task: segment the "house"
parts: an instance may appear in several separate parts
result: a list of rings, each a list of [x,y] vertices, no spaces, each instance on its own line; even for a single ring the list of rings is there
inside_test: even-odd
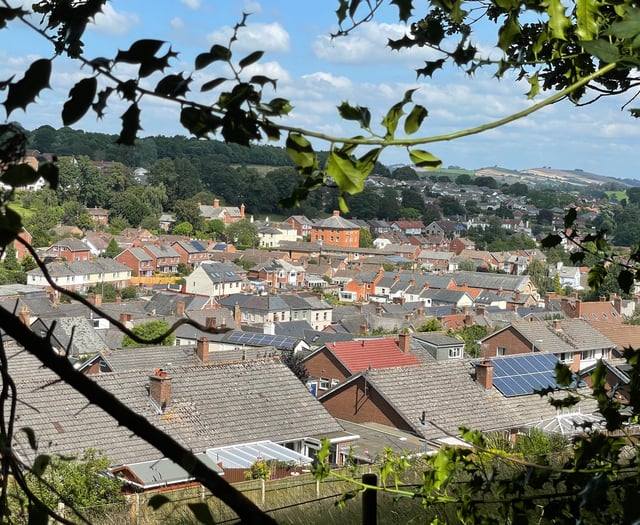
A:
[[[580,318],[585,320],[591,324],[596,323],[611,323],[618,327],[623,323],[623,317],[621,313],[622,299],[614,293],[609,301],[603,295],[599,301],[582,301],[577,298],[571,298],[564,296],[560,299],[561,310],[565,315],[571,318]]]
[[[250,279],[268,283],[269,287],[273,289],[298,289],[304,286],[306,271],[303,266],[293,264],[283,259],[272,259],[268,262],[258,264],[249,270],[248,275]]]
[[[370,296],[375,294],[376,287],[378,283],[384,276],[384,271],[382,267],[380,267],[377,273],[367,272],[358,272],[342,286],[342,291],[352,294],[357,301],[364,301],[368,300]]]
[[[44,337],[48,337],[54,349],[61,355],[66,355],[70,358],[81,359],[88,354],[93,354],[108,350],[108,347],[105,342],[96,332],[92,321],[83,317],[61,317],[54,319],[50,319],[38,318],[30,325],[33,332]]]
[[[141,277],[149,277],[154,275],[155,271],[155,267],[153,257],[148,252],[141,248],[137,247],[132,247],[124,250],[114,258],[116,261],[125,265],[130,268],[132,272],[132,276]]]
[[[553,280],[557,274],[561,287],[564,288],[569,287],[574,290],[582,290],[583,288],[581,281],[581,272],[579,267],[566,266],[561,262],[557,262],[555,267],[549,267],[549,275]]]
[[[417,258],[418,262],[427,270],[437,272],[439,271],[450,272],[457,270],[458,265],[454,256],[454,252],[449,251],[427,250],[426,249],[420,251]]]
[[[89,246],[81,240],[72,237],[68,237],[57,242],[52,245],[46,250],[45,254],[50,257],[57,259],[63,259],[71,262],[76,261],[89,261],[91,258],[91,251]]]
[[[416,235],[422,235],[425,231],[425,224],[421,221],[401,220],[398,220],[391,222],[390,227],[395,231],[401,232],[405,235],[409,236]]]
[[[178,254],[180,263],[187,267],[192,269],[196,266],[204,261],[209,260],[209,254],[206,247],[198,241],[194,240],[186,241],[188,240],[178,240],[169,244]]]
[[[457,236],[459,236],[459,228],[457,224],[451,221],[445,220],[440,220],[438,221],[434,221],[425,227],[424,233],[429,236],[436,236],[442,238],[447,238],[452,239]]]
[[[525,321],[512,323],[480,340],[482,357],[487,358],[524,354],[533,354],[540,352],[553,354],[561,361],[577,372],[593,364],[599,359],[610,359],[616,345],[582,319],[556,319],[549,321]]]
[[[292,322],[299,321],[306,321],[314,331],[322,331],[333,323],[333,307],[323,299],[309,294],[304,295],[300,294],[283,294],[279,297],[290,307],[290,318]]]
[[[159,222],[160,229],[166,232],[171,231],[176,221],[173,215],[164,213],[166,214],[161,214],[158,220]]]
[[[200,212],[200,214],[205,221],[218,220],[222,221],[225,225],[245,219],[245,207],[242,203],[240,207],[232,206],[220,206],[220,202],[219,199],[214,199],[213,205],[204,205],[200,203],[198,205]]]
[[[475,242],[467,238],[463,237],[457,237],[452,239],[449,245],[449,249],[458,255],[464,250],[476,250]]]
[[[90,217],[95,224],[104,226],[108,225],[108,221],[109,217],[108,211],[102,208],[98,207],[92,208],[87,208],[87,212]]]
[[[291,320],[291,310],[289,306],[280,296],[266,295],[240,294],[234,294],[223,298],[219,301],[221,305],[232,310],[234,318],[237,324],[263,325],[266,321],[276,323],[280,321],[287,322]]]
[[[355,248],[359,247],[359,243],[360,229],[358,225],[341,217],[339,210],[334,210],[332,216],[328,218],[314,222],[311,228],[310,237],[310,242],[330,246],[337,246],[351,248]]]
[[[106,258],[100,258],[93,261],[61,262],[54,262],[46,265],[47,270],[54,283],[66,289],[83,293],[93,286],[98,286],[109,283],[118,289],[122,289],[130,285],[132,272],[130,268],[116,261]],[[27,272],[27,284],[42,287],[49,291],[53,291],[40,267]]]
[[[321,395],[326,391],[361,371],[365,370],[416,365],[420,364],[420,360],[410,352],[410,334],[399,334],[398,338],[383,338],[361,339],[350,341],[328,343],[301,360],[309,375],[307,384],[314,395]]]
[[[413,335],[413,341],[421,346],[437,361],[452,359],[460,359],[464,357],[464,350],[465,346],[464,341],[449,336],[440,332],[418,332]]]
[[[202,295],[218,298],[241,292],[247,275],[245,271],[240,267],[231,263],[224,263],[213,261],[206,261],[201,264],[192,271],[185,279],[185,290],[187,294]]]
[[[147,244],[141,247],[152,259],[152,264],[156,273],[167,274],[172,274],[178,272],[178,265],[180,262],[180,254],[171,247],[164,244]]]
[[[259,246],[263,248],[277,248],[284,242],[295,242],[297,239],[297,229],[286,222],[282,224],[274,224],[266,223],[258,227]]]
[[[199,365],[150,370],[146,367],[139,369],[92,376],[94,381],[156,427],[196,453],[206,453],[210,448],[237,445],[266,440],[309,457],[321,438],[328,438],[334,442],[334,460],[341,462],[355,436],[348,435],[307,390],[295,375],[281,361],[270,359],[218,365],[203,363]],[[147,461],[162,460],[162,453],[93,404],[65,382],[34,380],[25,382],[16,415],[21,424],[32,429],[38,437],[38,454],[77,456],[87,449],[99,447],[114,467]],[[34,461],[36,455],[25,433],[15,438],[16,452],[28,462]]]
[[[13,242],[13,244],[17,260],[20,261],[27,255],[30,255],[27,249],[22,242],[16,239]],[[27,244],[31,245],[32,241],[32,235],[26,229],[22,228],[21,229],[16,236],[21,239],[27,243]]]
[[[306,239],[310,237],[313,224],[313,222],[304,215],[293,215],[283,221],[291,226],[296,230],[298,239]]]
[[[373,422],[409,432],[427,440],[430,447],[440,445],[443,441],[450,441],[451,437],[460,436],[460,428],[465,427],[485,432],[502,430],[514,436],[524,427],[533,422],[537,423],[547,418],[559,417],[558,411],[544,398],[535,393],[532,387],[518,396],[506,395],[494,385],[492,375],[487,372],[490,367],[478,366],[476,361],[465,359],[447,359],[413,366],[366,369],[324,392],[318,399],[334,417],[357,423]],[[593,413],[597,410],[596,402],[584,398],[574,410],[583,414]],[[547,363],[545,372],[547,376],[552,374],[553,364]],[[553,397],[563,397],[563,391],[555,391]],[[524,381],[519,373],[519,383]],[[509,359],[520,360],[518,356]]]
[[[94,257],[98,257],[106,251],[113,237],[111,234],[91,231],[88,231],[82,240],[89,247],[91,255]]]

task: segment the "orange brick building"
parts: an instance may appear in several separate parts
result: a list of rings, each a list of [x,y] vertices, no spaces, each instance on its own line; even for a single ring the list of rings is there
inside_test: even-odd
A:
[[[348,247],[359,247],[359,238],[360,230],[359,226],[341,217],[339,211],[335,210],[332,216],[326,219],[318,221],[311,226],[310,242],[320,242],[325,245]]]

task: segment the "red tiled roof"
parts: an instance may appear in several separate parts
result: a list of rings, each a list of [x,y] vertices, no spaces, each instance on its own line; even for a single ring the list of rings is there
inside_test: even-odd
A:
[[[329,343],[326,346],[349,370],[353,375],[370,367],[374,369],[416,365],[420,364],[420,361],[414,354],[401,352],[396,339],[365,339],[353,341]]]

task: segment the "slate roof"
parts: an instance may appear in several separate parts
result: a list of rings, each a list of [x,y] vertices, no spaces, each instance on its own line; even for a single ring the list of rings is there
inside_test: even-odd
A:
[[[511,326],[528,340],[534,343],[537,350],[556,354],[578,350],[614,348],[615,344],[585,321],[581,319],[564,319],[560,322],[561,330],[554,330],[552,321],[528,321],[513,323]]]
[[[208,297],[173,293],[169,292],[160,292],[153,295],[144,307],[145,312],[160,316],[176,315],[178,308],[178,303],[183,302],[185,307],[185,311],[190,310],[201,310],[208,301]]]
[[[358,225],[338,215],[333,215],[325,219],[319,220],[313,223],[313,228],[331,229],[348,230],[359,229]]]
[[[339,359],[352,374],[357,373],[368,368],[376,369],[381,368],[417,365],[421,362],[417,357],[410,353],[405,353],[400,350],[396,339],[387,338],[377,339],[363,339],[351,341],[327,343],[326,348]]]
[[[148,244],[143,247],[155,258],[164,258],[169,257],[174,258],[178,258],[179,254],[175,250],[169,246],[162,244],[158,245],[154,244]]]
[[[91,322],[84,317],[61,317],[54,319],[40,319],[31,325],[36,331],[41,323],[47,333],[52,329],[52,334],[53,338],[58,344],[54,345],[59,350],[68,352],[70,356],[76,356],[96,353],[108,348],[106,342],[98,335]]]
[[[266,312],[277,311],[289,311],[289,306],[281,297],[269,295],[265,296],[248,294],[234,294],[219,300],[220,304],[231,309],[237,302],[241,309]]]
[[[219,365],[205,365],[165,369],[171,379],[172,400],[163,415],[149,399],[147,388],[151,369],[97,375],[92,378],[139,414],[194,452],[204,452],[207,448],[261,440],[284,442],[309,436],[321,437],[330,433],[342,432],[342,428],[326,411],[287,367],[276,359]],[[44,385],[42,381],[26,381],[18,384],[20,400],[17,410],[18,426],[32,428],[39,441],[38,454],[58,454],[75,455],[90,447],[102,450],[114,465],[159,459],[160,453],[126,429],[62,381]],[[32,459],[33,454],[23,433],[16,433],[16,447],[23,456]]]
[[[55,262],[45,265],[51,277],[60,277],[80,275],[86,275],[98,273],[132,272],[127,266],[109,258],[101,258],[91,261]],[[33,275],[42,276],[43,272],[40,268],[36,268],[27,272],[28,275]]]
[[[466,359],[455,359],[439,362],[434,361],[416,366],[378,369],[366,372],[367,385],[380,393],[386,402],[390,403],[413,428],[418,435],[430,440],[441,438],[448,434],[459,435],[459,428],[463,426],[482,431],[516,428],[540,421],[556,415],[556,409],[549,405],[547,398],[541,398],[538,394],[506,398],[495,389],[485,390],[473,380],[471,361]],[[319,398],[321,401],[337,393],[359,378],[359,374],[338,385]],[[584,399],[573,412],[591,413],[597,410],[594,400]],[[564,393],[556,392],[553,397],[562,397]],[[423,410],[425,414],[424,425],[421,420]]]
[[[138,260],[142,262],[143,261],[152,261],[153,259],[145,250],[139,247],[133,247],[128,249],[128,252],[132,255]]]
[[[489,290],[497,290],[501,288],[504,291],[524,291],[526,285],[529,281],[529,277],[503,274],[497,274],[485,272],[469,272],[465,271],[449,275],[454,279],[456,284],[461,285],[465,283],[469,286]]]

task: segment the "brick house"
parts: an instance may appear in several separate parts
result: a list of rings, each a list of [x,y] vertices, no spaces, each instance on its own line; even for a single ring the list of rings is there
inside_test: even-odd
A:
[[[315,222],[312,226],[310,234],[310,241],[313,243],[321,242],[323,245],[355,248],[359,247],[359,241],[360,229],[358,225],[341,217],[339,210],[334,210],[332,216],[326,219]]]
[[[306,384],[315,395],[319,395],[363,370],[392,367],[411,366],[420,364],[420,360],[410,352],[410,334],[399,334],[399,338],[380,338],[328,343],[304,358],[302,362],[310,376]]]
[[[102,208],[98,207],[92,208],[87,208],[87,213],[91,218],[94,223],[101,225],[108,225],[108,217],[109,219],[108,211]]]
[[[46,251],[46,255],[58,259],[64,259],[70,262],[77,261],[89,261],[91,258],[91,254],[90,247],[85,243],[79,239],[69,237],[59,241],[50,246]]]
[[[162,244],[149,244],[142,247],[142,248],[152,259],[155,272],[160,273],[176,273],[180,262],[180,255],[172,247]]]
[[[616,345],[583,319],[557,319],[549,321],[526,321],[513,323],[491,334],[479,341],[481,345],[481,354],[483,358],[497,357],[540,352],[551,353],[557,356],[560,361],[566,364],[576,372],[594,364],[599,358],[610,359]]]
[[[242,203],[240,207],[234,206],[220,206],[220,202],[219,199],[214,199],[213,205],[208,205],[198,204],[201,216],[205,221],[218,220],[222,221],[224,224],[228,224],[240,221],[245,219],[245,207]]]
[[[124,250],[114,258],[114,259],[130,268],[133,276],[140,277],[148,277],[154,275],[155,269],[153,258],[144,249],[137,247],[132,247]]]
[[[203,245],[196,241],[188,241],[180,240],[172,243],[170,245],[179,255],[179,262],[190,268],[193,268],[203,261],[209,260],[209,254],[207,250]]]
[[[297,237],[302,239],[307,238],[311,235],[311,231],[313,223],[310,219],[303,215],[295,215],[291,216],[284,221],[295,229],[297,233]]]

